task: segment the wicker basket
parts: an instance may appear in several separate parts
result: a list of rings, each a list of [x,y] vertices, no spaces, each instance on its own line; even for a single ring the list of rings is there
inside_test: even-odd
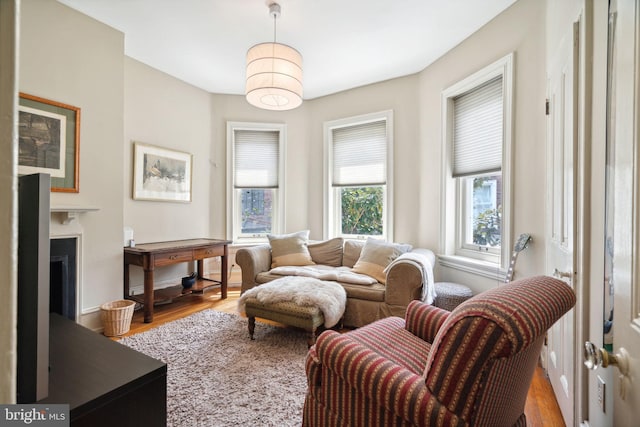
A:
[[[107,303],[101,305],[101,315],[105,336],[121,336],[129,331],[135,306],[135,301],[127,300],[119,300]]]

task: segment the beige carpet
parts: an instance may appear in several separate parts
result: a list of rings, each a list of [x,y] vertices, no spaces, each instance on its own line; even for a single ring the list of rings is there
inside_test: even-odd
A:
[[[302,419],[302,410],[306,388],[304,361],[307,350],[305,332],[257,323],[255,333],[255,341],[250,341],[247,329],[247,319],[239,316],[210,310],[205,310],[185,318],[174,321],[142,333],[123,338],[119,342],[168,364],[167,395],[167,425],[177,427],[208,426],[300,426]]]

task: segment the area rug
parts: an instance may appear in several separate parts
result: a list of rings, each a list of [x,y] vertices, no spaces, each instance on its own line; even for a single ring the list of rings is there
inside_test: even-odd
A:
[[[253,341],[249,339],[246,318],[209,309],[135,335],[123,338],[119,342],[166,363],[168,367],[167,388],[167,425],[175,427],[208,426],[301,426],[303,405],[306,389],[306,379],[304,369],[304,359],[307,352],[305,331],[278,327],[257,323]]]

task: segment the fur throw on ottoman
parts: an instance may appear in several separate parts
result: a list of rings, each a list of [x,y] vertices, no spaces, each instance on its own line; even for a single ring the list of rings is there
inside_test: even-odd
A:
[[[339,322],[344,312],[346,305],[346,292],[340,284],[330,281],[324,281],[308,277],[292,276],[286,276],[250,289],[243,293],[238,301],[238,312],[245,312],[245,302],[247,298],[253,297],[264,303],[291,302],[301,306],[317,306],[323,313],[326,328],[330,328]]]

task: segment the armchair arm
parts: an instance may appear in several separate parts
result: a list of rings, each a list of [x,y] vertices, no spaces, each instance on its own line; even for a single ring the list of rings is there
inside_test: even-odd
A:
[[[405,320],[405,327],[408,331],[427,342],[432,343],[438,331],[444,322],[449,316],[450,312],[446,310],[415,300],[408,305]]]
[[[321,365],[321,369],[327,369],[345,383],[347,387],[369,398],[374,405],[414,425],[428,425],[432,426],[449,425],[466,425],[465,421],[450,411],[435,398],[426,386],[424,377],[415,374],[381,356],[349,338],[348,334],[340,334],[334,331],[326,331],[318,339],[315,346],[316,357]],[[332,393],[345,388],[332,382],[331,386],[336,388]],[[314,377],[308,379],[318,381],[315,372]]]
[[[309,350],[306,356],[305,361],[305,370],[307,379],[308,391],[314,398],[318,395],[318,390],[321,385],[321,379],[322,367],[316,353],[316,347],[312,346]]]
[[[236,253],[235,260],[241,269],[242,277],[241,293],[243,293],[256,285],[255,277],[260,273],[268,271],[271,267],[271,252],[270,245],[263,244],[261,245],[250,247],[241,247]]]

